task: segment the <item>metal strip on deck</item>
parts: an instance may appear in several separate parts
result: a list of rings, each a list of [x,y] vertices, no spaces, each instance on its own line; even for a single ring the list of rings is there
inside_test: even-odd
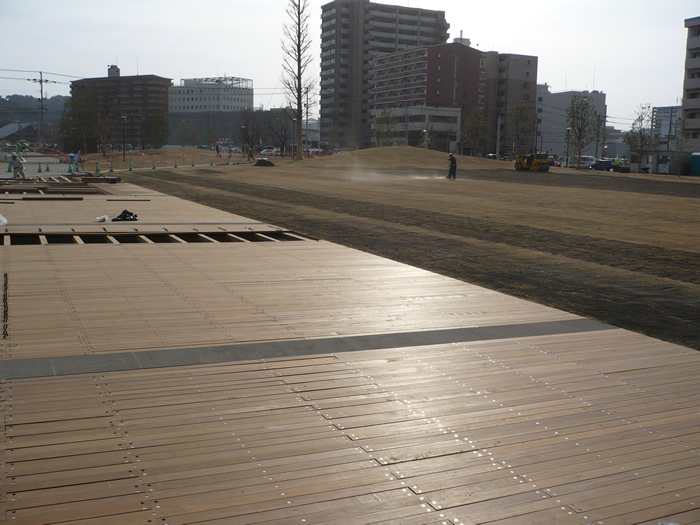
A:
[[[0,379],[8,379],[114,371],[236,361],[324,353],[334,353],[373,349],[377,350],[389,348],[470,341],[478,341],[538,335],[606,330],[615,328],[593,320],[583,319],[566,320],[513,325],[455,329],[434,330],[307,340],[293,340],[218,346],[114,353],[82,356],[64,356],[0,361]]]

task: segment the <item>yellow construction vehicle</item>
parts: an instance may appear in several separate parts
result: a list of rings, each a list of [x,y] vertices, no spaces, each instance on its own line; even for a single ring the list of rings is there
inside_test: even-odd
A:
[[[528,170],[538,172],[542,172],[549,171],[550,165],[548,155],[539,152],[538,154],[518,155],[515,160],[515,170]]]

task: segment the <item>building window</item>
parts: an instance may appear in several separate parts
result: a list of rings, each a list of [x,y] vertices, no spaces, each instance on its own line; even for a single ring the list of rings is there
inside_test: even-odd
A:
[[[537,100],[539,102],[543,102],[543,97],[538,97]]]
[[[530,77],[530,71],[526,71],[525,74],[526,77]]]
[[[523,94],[523,100],[529,100],[529,94]]]
[[[527,89],[531,88],[530,87],[530,83],[529,82],[525,82],[524,84],[524,88]]]

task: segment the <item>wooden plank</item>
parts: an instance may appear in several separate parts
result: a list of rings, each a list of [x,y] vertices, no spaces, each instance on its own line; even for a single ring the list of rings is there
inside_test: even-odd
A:
[[[327,514],[338,513],[338,515],[352,515],[358,507],[361,508],[374,503],[399,508],[409,500],[413,498],[413,494],[404,489],[391,489],[383,491],[376,492],[371,495],[363,494],[353,494],[322,501],[318,501],[308,498],[308,502],[280,508],[273,507],[269,510],[251,511],[242,514],[239,509],[230,509],[224,508],[193,515],[180,515],[167,518],[168,522],[178,524],[205,522],[214,524],[218,523],[234,525],[269,521],[273,522],[293,518],[300,520],[305,519],[311,523],[311,519],[305,516],[316,516],[320,518]]]
[[[40,525],[46,523],[46,512],[50,512],[51,520],[59,522],[75,519],[98,518],[126,513],[138,513],[152,510],[152,504],[145,499],[143,495],[137,495],[109,497],[51,505],[48,509],[42,506],[7,511],[5,518],[29,525]]]

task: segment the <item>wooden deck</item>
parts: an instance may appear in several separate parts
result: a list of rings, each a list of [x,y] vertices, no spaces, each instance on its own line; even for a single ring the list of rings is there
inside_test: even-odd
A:
[[[277,228],[121,184],[109,189],[121,195],[85,196],[80,201],[0,201],[0,212],[9,219],[2,251],[5,320],[0,359],[4,449],[0,518],[17,523],[145,524],[330,523],[463,524],[700,523],[700,356],[695,351],[581,319],[575,316],[322,241],[279,237]],[[119,213],[124,207],[140,215],[137,223],[95,223],[95,216]],[[68,244],[60,233],[76,237]]]

